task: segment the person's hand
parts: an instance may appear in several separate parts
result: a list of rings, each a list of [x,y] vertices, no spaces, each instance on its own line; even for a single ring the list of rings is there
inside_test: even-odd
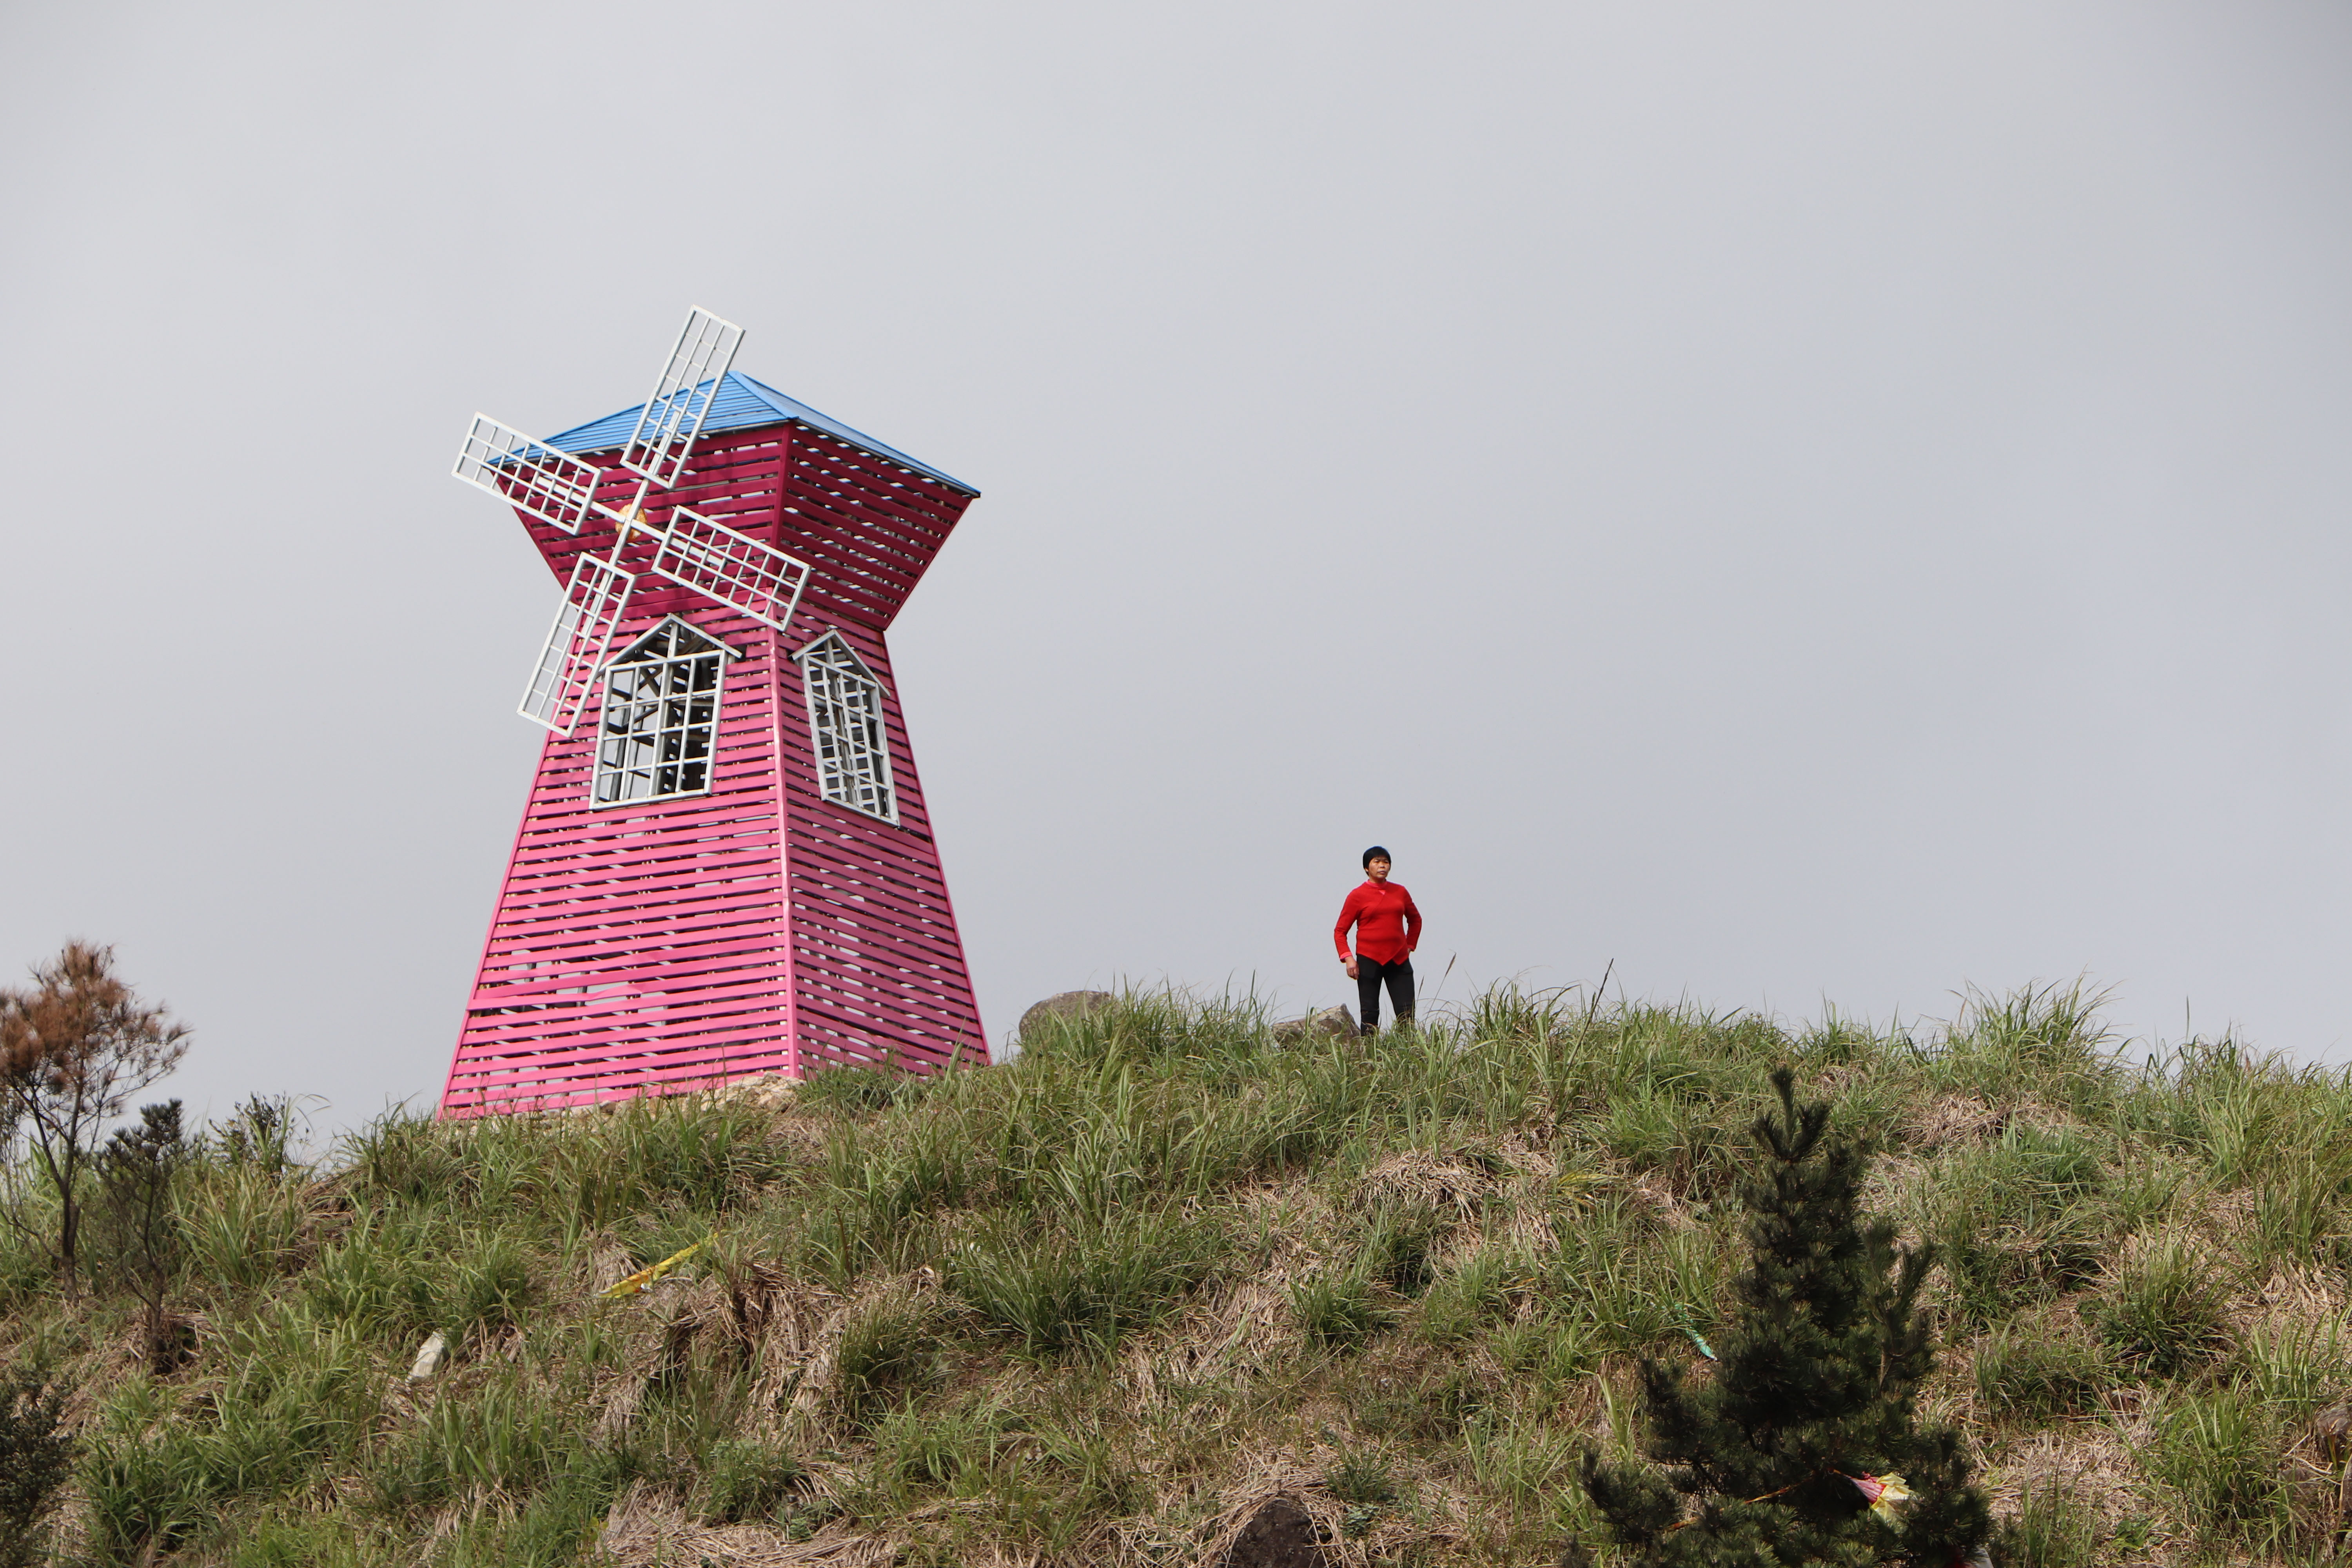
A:
[[[1345,962],[1345,972],[1349,980],[1358,978],[1358,965],[1356,960],[1351,957]]]

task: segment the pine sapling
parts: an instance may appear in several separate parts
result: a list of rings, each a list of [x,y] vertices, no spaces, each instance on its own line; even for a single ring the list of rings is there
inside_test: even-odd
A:
[[[145,1356],[152,1371],[167,1372],[182,1352],[177,1330],[167,1310],[167,1297],[178,1272],[184,1249],[181,1225],[173,1202],[173,1184],[189,1151],[182,1122],[183,1103],[177,1100],[142,1107],[140,1124],[116,1130],[96,1157],[103,1234],[115,1274],[142,1304]]]
[[[1790,1070],[1773,1073],[1780,1108],[1754,1123],[1767,1160],[1744,1190],[1750,1265],[1734,1284],[1735,1317],[1717,1339],[1720,1356],[1713,1380],[1692,1384],[1679,1365],[1645,1359],[1642,1367],[1648,1457],[1664,1468],[1608,1465],[1589,1452],[1581,1468],[1584,1489],[1633,1563],[1645,1565],[1769,1563],[1902,1564],[1935,1568],[1982,1561],[1991,1521],[1954,1430],[1918,1422],[1915,1400],[1934,1359],[1927,1329],[1916,1308],[1933,1250],[1897,1248],[1891,1225],[1859,1219],[1859,1194],[1868,1159],[1851,1139],[1830,1135],[1827,1103],[1796,1104]]]
[[[0,1568],[30,1568],[44,1557],[39,1526],[58,1500],[71,1473],[76,1446],[61,1422],[66,1391],[34,1371],[18,1369],[0,1377]]]

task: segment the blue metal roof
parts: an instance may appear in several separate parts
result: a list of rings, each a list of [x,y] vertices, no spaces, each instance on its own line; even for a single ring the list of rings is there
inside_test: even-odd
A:
[[[701,428],[704,434],[754,427],[790,419],[835,436],[867,451],[941,481],[970,495],[978,496],[977,489],[751,378],[730,372],[724,379]],[[635,429],[644,405],[639,404],[547,438],[546,445],[576,454],[618,448],[626,443]]]

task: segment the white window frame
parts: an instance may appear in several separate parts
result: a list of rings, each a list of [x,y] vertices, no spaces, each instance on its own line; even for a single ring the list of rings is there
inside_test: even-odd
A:
[[[646,805],[709,794],[714,786],[728,665],[739,656],[729,647],[683,618],[673,614],[636,638],[601,670],[604,689],[596,721],[589,793],[590,805],[598,810]],[[691,707],[703,694],[693,689],[691,666],[714,658],[718,665],[708,690],[709,720],[695,721]],[[673,649],[679,632],[706,646],[694,651],[633,659],[631,656],[666,634]],[[616,682],[651,667],[665,672],[655,695],[644,696],[642,688],[625,696],[616,690]],[[675,767],[682,774],[698,761],[703,768],[698,786],[658,790],[662,771]],[[654,793],[604,796],[607,779],[628,780],[646,777]],[[681,738],[680,755],[666,760],[660,754],[663,741],[674,733]],[[707,742],[699,757],[686,755],[695,731],[707,729]],[[687,667],[687,689],[673,692],[670,672]],[[683,704],[686,710],[676,724],[667,721],[669,704]],[[655,752],[650,761],[639,762],[633,753],[650,742]],[[615,734],[612,723],[625,710],[627,726]],[[655,709],[649,729],[638,722]]]
[[[820,796],[827,802],[897,826],[900,820],[890,761],[888,728],[882,683],[837,630],[829,631],[803,648],[795,657],[803,670]]]

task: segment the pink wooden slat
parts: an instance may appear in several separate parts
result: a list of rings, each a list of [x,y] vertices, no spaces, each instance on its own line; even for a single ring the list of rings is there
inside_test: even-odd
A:
[[[854,940],[830,941],[821,933],[809,931],[797,940],[803,965],[824,972],[853,973],[856,949],[864,949],[875,965],[887,965],[892,973],[929,977],[926,983],[944,991],[967,992],[960,953],[950,944],[914,942],[894,933],[861,934]]]
[[[831,950],[836,946],[848,952],[870,948],[878,960],[915,970],[960,975],[961,967],[957,946],[947,939],[943,925],[920,925],[866,920],[854,923],[837,915],[805,910],[794,922],[796,938],[803,945]]]
[[[803,994],[807,997],[823,992],[851,995],[888,995],[899,997],[937,1018],[951,1020],[969,1010],[970,999],[967,988],[920,971],[909,973],[897,968],[846,960],[841,954],[803,946],[799,952]]]
[[[633,998],[682,994],[686,987],[720,976],[740,977],[745,984],[756,974],[761,994],[773,993],[781,977],[782,965],[774,963],[772,953],[736,952],[719,954],[687,972],[635,970],[624,977],[613,972],[566,973],[542,984],[521,980],[483,986],[469,1000],[469,1009],[478,1014],[541,1005],[564,1005],[612,997]],[[596,989],[583,991],[579,982],[584,978]]]
[[[727,927],[749,925],[780,907],[773,884],[757,897],[717,898],[691,895],[662,901],[657,889],[634,893],[630,899],[540,899],[529,905],[515,905],[500,925],[501,950],[537,949],[574,940],[579,942],[655,940],[664,931],[677,931],[680,942],[708,942]]]
[[[804,1023],[812,1016],[844,1017],[866,1015],[863,1026],[887,1032],[921,1035],[972,1032],[972,1014],[967,1001],[900,987],[859,987],[827,982],[831,977],[803,973],[799,1000]]]
[[[624,1076],[639,1077],[650,1069],[695,1063],[760,1061],[782,1055],[775,1029],[680,1039],[651,1049],[612,1042],[583,1043],[580,1049],[569,1052],[539,1047],[527,1056],[489,1061],[468,1076],[473,1082],[507,1087],[618,1079]]]
[[[828,1029],[810,1034],[803,1048],[840,1060],[940,1066],[961,1056],[969,1060],[975,1053],[968,1042],[960,1053],[952,1042],[922,1042],[877,1037],[863,1032],[845,1032]]]
[[[606,1054],[592,1064],[575,1064],[531,1076],[488,1073],[467,1079],[458,1087],[495,1098],[518,1099],[548,1092],[575,1092],[584,1089],[776,1070],[778,1056],[772,1045],[765,1051],[720,1047],[679,1050],[631,1059]]]
[[[924,904],[933,900],[943,883],[936,876],[929,857],[912,851],[929,847],[927,841],[891,843],[879,834],[845,839],[827,824],[824,832],[810,832],[797,825],[792,837],[803,867],[797,884],[814,889],[837,889],[844,898],[862,897],[885,902],[898,899]]]
[[[546,960],[565,952],[607,952],[624,945],[646,951],[651,963],[658,954],[761,945],[774,939],[766,930],[782,907],[772,900],[755,904],[692,905],[690,913],[665,916],[655,912],[582,910],[567,918],[519,921],[502,931],[499,951],[507,967],[528,961]]]
[[[572,1068],[601,1071],[614,1067],[615,1058],[719,1046],[748,1046],[782,1039],[781,1018],[772,1009],[713,1013],[653,1035],[635,1027],[578,1026],[558,1033],[513,1027],[482,1035],[483,1048],[469,1052],[468,1061],[495,1060],[502,1072],[545,1076]]]
[[[646,973],[635,981],[600,981],[586,987],[563,985],[491,987],[478,992],[478,1012],[542,1008],[567,1009],[582,1015],[651,1010],[703,1003],[713,996],[740,993],[754,997],[773,994],[777,978],[772,954],[738,954],[734,965],[711,968],[696,973]]]

